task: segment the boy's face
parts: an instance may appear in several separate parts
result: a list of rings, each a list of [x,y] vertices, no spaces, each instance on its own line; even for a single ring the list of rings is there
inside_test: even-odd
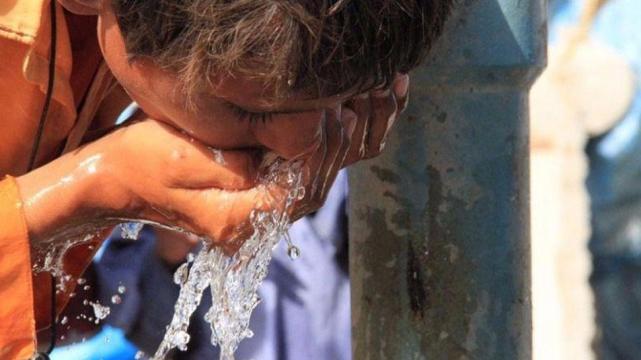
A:
[[[122,36],[111,8],[108,4],[100,13],[98,25],[98,37],[105,60],[115,76],[131,96],[151,118],[169,123],[208,145],[218,149],[261,148],[269,149],[286,158],[291,158],[311,150],[317,143],[325,109],[338,109],[352,94],[346,94],[325,98],[309,98],[302,94],[278,100],[258,81],[231,74],[221,74],[214,79],[214,86],[206,92],[200,92],[191,97],[192,104],[188,106],[187,95],[182,92],[176,75],[163,70],[152,62],[144,59],[128,61]]]

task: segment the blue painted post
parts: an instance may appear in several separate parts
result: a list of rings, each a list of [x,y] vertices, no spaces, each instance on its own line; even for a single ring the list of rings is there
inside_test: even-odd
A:
[[[528,89],[545,63],[545,0],[461,0],[427,64],[413,73],[410,106],[387,143],[387,149],[380,158],[356,166],[350,173],[350,268],[352,287],[353,359],[531,359],[530,251],[529,236]]]

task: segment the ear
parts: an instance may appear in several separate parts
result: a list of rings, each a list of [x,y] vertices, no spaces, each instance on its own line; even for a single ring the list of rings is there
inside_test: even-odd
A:
[[[102,9],[104,4],[106,0],[57,0],[65,9],[75,14],[80,15],[98,15]],[[51,1],[57,1],[53,0]]]

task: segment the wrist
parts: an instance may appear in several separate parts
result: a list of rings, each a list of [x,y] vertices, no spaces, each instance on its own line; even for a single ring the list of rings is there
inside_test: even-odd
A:
[[[83,236],[87,231],[83,231],[82,225],[89,224],[93,226],[95,230],[99,230],[110,224],[102,224],[100,220],[101,209],[96,206],[97,202],[93,201],[99,179],[99,168],[93,163],[99,159],[77,153],[66,155],[44,166],[34,170],[16,179],[21,195],[25,217],[32,246],[41,247],[49,243],[64,240],[73,240],[68,237]]]

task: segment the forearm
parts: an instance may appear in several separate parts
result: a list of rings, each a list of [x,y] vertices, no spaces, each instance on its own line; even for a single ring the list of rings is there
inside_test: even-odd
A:
[[[81,150],[75,153],[68,154],[46,165],[16,179],[23,202],[23,206],[31,244],[36,253],[56,245],[63,241],[70,241],[75,242],[83,240],[86,234],[102,230],[112,224],[103,221],[99,223],[95,220],[101,218],[100,210],[93,199],[96,192],[105,190],[98,188],[98,169],[101,165],[101,155],[92,154]]]

